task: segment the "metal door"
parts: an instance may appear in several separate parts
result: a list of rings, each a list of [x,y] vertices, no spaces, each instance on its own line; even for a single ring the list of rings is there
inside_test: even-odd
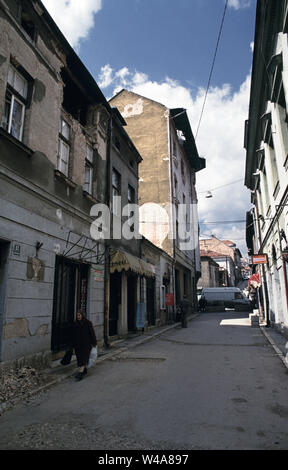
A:
[[[88,274],[88,266],[84,264],[78,263],[61,256],[56,256],[54,284],[53,314],[52,317],[52,329],[51,348],[53,352],[64,350],[70,345],[70,339],[71,327],[75,317],[76,311],[79,309],[86,311]]]

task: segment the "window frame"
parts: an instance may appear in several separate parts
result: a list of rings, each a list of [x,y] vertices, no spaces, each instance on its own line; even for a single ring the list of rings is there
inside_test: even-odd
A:
[[[128,204],[135,204],[136,198],[136,193],[135,189],[132,185],[128,183],[127,196]],[[129,195],[129,192],[132,196],[132,199]]]
[[[68,177],[69,173],[69,169],[71,150],[71,127],[67,120],[63,117],[61,117],[60,120],[59,132],[58,141],[57,167],[57,170],[63,174],[67,177]],[[68,150],[68,152],[67,163],[62,157],[63,153],[59,149],[63,147],[62,146]],[[65,122],[67,126],[69,131],[69,134],[68,139],[62,131],[63,130],[62,123]],[[67,172],[63,171],[63,167],[62,162],[65,162],[66,167],[67,165],[66,171]]]
[[[1,126],[10,134],[16,139],[22,142],[23,136],[25,117],[26,110],[28,102],[27,98],[28,96],[28,88],[29,84],[27,78],[20,72],[10,63],[8,70],[7,83],[5,95],[5,103]],[[15,102],[21,107],[21,116],[19,120],[19,130],[17,133],[13,133],[13,112],[15,108]],[[17,85],[17,76],[23,84],[23,88],[21,91]]]
[[[112,211],[114,215],[121,216],[121,207],[119,207],[119,199],[115,200],[115,197],[120,197],[121,199],[121,175],[113,166],[112,171],[111,177],[112,193]],[[117,185],[114,184],[113,177],[115,175],[117,179]]]
[[[93,195],[93,168],[94,152],[93,148],[91,144],[87,142],[86,145],[85,167],[83,190],[87,193],[91,195]],[[91,158],[88,158],[88,154],[87,150],[91,148]],[[89,174],[89,180],[87,183],[86,178],[86,172],[90,173]],[[88,189],[87,187],[86,185],[88,185]]]

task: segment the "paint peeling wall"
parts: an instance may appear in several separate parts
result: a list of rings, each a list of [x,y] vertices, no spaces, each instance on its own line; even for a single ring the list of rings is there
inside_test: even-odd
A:
[[[139,207],[148,204],[157,204],[163,208],[171,203],[170,176],[170,172],[168,140],[168,128],[167,124],[168,116],[165,106],[124,90],[110,101],[112,105],[117,107],[127,123],[127,132],[141,155],[143,159],[139,167]],[[156,224],[150,227],[146,220],[146,226],[143,234],[159,247],[164,250],[170,255],[173,255],[173,240],[169,240],[167,234],[169,230],[166,223],[158,224],[157,229],[157,234],[154,233],[156,229]],[[149,206],[147,212],[151,212]]]
[[[41,192],[33,182],[29,182],[29,188],[25,187],[27,180],[22,180],[22,188],[19,184],[20,178],[16,187],[14,180],[4,176],[0,164],[0,243],[9,242],[9,248],[5,264],[7,271],[7,278],[5,282],[5,307],[2,311],[1,322],[3,326],[1,357],[3,361],[40,352],[46,352],[51,350],[51,337],[55,262],[56,254],[71,249],[69,256],[79,260],[85,239],[73,250],[73,245],[79,238],[79,233],[83,233],[89,238],[90,222],[79,207],[75,206],[73,212],[59,198],[58,190],[49,192],[43,188]],[[100,343],[103,336],[104,292],[103,280],[96,280],[91,264],[89,279],[88,314],[94,324]],[[36,244],[39,240],[43,244],[38,253],[37,258],[40,262],[39,270],[31,265],[36,254]],[[95,243],[91,238],[86,245],[92,248]],[[50,168],[50,175],[53,182],[53,173]],[[97,251],[95,247],[90,256]],[[0,153],[4,147],[0,145]],[[43,170],[49,171],[44,165]]]
[[[104,278],[95,275],[95,260],[103,248],[91,239],[90,228],[93,220],[90,216],[91,207],[96,201],[105,202],[107,135],[104,122],[108,122],[107,111],[103,122],[103,107],[97,102],[87,107],[87,123],[86,128],[62,107],[64,84],[61,75],[61,69],[67,66],[64,53],[53,39],[48,29],[43,26],[40,14],[37,38],[34,42],[27,35],[14,16],[17,10],[11,10],[6,6],[18,3],[0,1],[0,117],[2,121],[10,60],[19,64],[31,80],[31,98],[26,106],[23,142],[18,141],[0,129],[0,324],[0,361],[7,361],[30,355],[51,353],[51,343],[55,264],[56,256],[69,252],[68,257],[77,261],[83,261],[81,250],[88,249],[89,259],[87,313],[95,327],[100,346],[103,338],[104,298]],[[65,117],[71,126],[71,159],[69,183],[56,176],[60,116]],[[94,147],[94,168],[93,195],[89,197],[83,193],[86,149],[87,142]],[[26,6],[33,3],[24,1],[20,4]],[[37,243],[42,246],[36,250]]]
[[[44,153],[52,163],[56,164],[57,154],[57,145],[62,97],[62,85],[60,77],[60,71],[63,64],[57,55],[48,49],[39,33],[37,43],[33,44],[28,36],[11,14],[9,9],[4,7],[2,2],[0,10],[0,56],[2,60],[2,64],[0,68],[0,115],[2,119],[4,109],[5,95],[10,61],[13,61],[21,66],[29,75],[34,82],[33,93],[31,99],[31,105],[27,107],[24,126],[23,139],[24,144],[36,151],[40,151]]]

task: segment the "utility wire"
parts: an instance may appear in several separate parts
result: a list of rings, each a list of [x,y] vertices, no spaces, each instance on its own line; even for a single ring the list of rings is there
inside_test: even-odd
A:
[[[205,225],[216,224],[216,225],[219,224],[225,224],[242,223],[246,223],[246,220],[234,220],[232,221],[217,221],[211,222],[199,221],[199,224]]]
[[[230,185],[237,183],[241,181],[243,181],[242,177],[241,179],[236,180],[214,188],[210,188],[209,190],[202,191],[198,191],[199,194],[205,193],[209,191],[213,191]]]
[[[220,28],[219,32],[215,51],[212,64],[210,73],[208,81],[207,87],[203,104],[199,120],[197,130],[195,135],[195,139],[196,141],[197,137],[204,110],[205,104],[206,104],[207,96],[209,91],[211,79],[215,63],[217,53],[222,31],[225,17],[228,4],[228,0],[226,0],[225,6]]]

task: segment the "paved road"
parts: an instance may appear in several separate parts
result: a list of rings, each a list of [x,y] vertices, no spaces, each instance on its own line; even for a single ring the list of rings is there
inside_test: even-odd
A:
[[[44,393],[4,414],[0,419],[0,449],[93,449],[108,450],[143,449],[147,450],[240,449],[288,449],[288,379],[287,370],[259,328],[250,328],[246,313],[228,312],[222,313],[204,313],[189,323],[187,329],[177,328],[151,341],[126,352],[118,358],[98,364],[82,382],[77,382],[71,377]]]

